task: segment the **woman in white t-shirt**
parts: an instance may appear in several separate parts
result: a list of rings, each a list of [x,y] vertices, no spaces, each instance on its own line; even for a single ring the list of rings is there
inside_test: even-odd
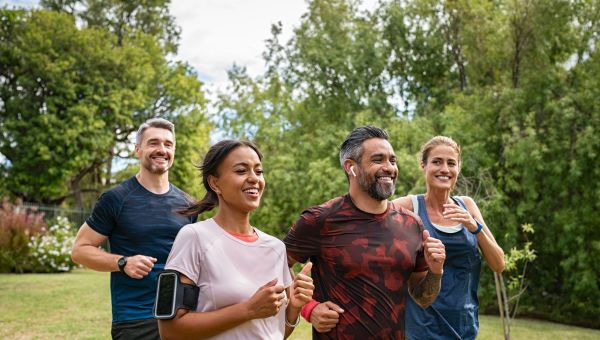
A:
[[[194,284],[199,287],[198,308],[194,311],[179,309],[173,320],[159,320],[160,335],[164,339],[181,338],[242,339],[281,339],[289,336],[298,323],[300,308],[311,299],[314,287],[311,278],[305,274],[310,270],[310,263],[293,279],[289,269],[284,244],[278,239],[250,226],[250,213],[258,207],[265,185],[261,161],[263,156],[254,144],[246,141],[224,140],[211,147],[206,155],[200,168],[203,175],[203,183],[207,193],[203,199],[181,213],[188,215],[199,214],[217,207],[215,217],[182,227],[176,238],[165,267],[179,272],[182,283]]]

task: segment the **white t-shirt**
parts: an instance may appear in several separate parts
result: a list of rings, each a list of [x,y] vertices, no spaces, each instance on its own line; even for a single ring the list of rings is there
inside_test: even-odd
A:
[[[164,268],[176,270],[188,277],[200,288],[197,312],[214,311],[228,306],[246,301],[262,286],[274,279],[278,278],[277,285],[290,286],[292,280],[288,266],[285,246],[282,241],[255,228],[259,240],[252,242],[245,242],[226,232],[212,218],[188,225],[180,229]],[[277,315],[263,319],[254,319],[217,335],[210,339],[283,339],[285,332],[285,309],[282,307]]]

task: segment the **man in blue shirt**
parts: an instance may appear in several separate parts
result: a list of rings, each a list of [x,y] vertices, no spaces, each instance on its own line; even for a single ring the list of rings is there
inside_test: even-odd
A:
[[[135,152],[140,161],[140,171],[134,176],[101,195],[90,216],[80,228],[72,250],[72,257],[75,262],[98,271],[111,272],[110,283],[113,321],[111,332],[113,339],[160,339],[156,320],[153,319],[152,310],[155,298],[158,272],[163,268],[177,233],[182,226],[195,222],[195,217],[186,217],[176,212],[191,204],[186,193],[169,183],[168,172],[173,163],[175,152],[175,136],[173,124],[165,119],[155,118],[147,121],[139,127],[136,137]],[[110,253],[98,247],[108,238],[110,249]]]

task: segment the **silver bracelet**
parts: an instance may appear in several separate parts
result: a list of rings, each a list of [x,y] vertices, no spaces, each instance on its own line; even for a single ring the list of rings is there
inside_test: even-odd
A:
[[[299,314],[295,323],[293,324],[289,323],[287,319],[287,316],[284,316],[286,326],[293,328],[295,328],[300,322],[300,314]]]

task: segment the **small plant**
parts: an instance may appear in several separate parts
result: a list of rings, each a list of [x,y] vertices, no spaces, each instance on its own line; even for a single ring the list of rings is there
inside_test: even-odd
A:
[[[510,340],[510,326],[517,314],[519,302],[520,298],[527,288],[525,277],[528,264],[536,259],[535,251],[532,247],[532,242],[528,239],[527,234],[533,234],[535,231],[532,224],[522,224],[521,228],[525,242],[522,249],[518,249],[514,246],[510,251],[510,253],[505,255],[505,259],[506,265],[505,272],[508,276],[508,284],[505,282],[502,274],[494,273],[499,310],[503,326],[505,340]],[[521,262],[522,268],[518,268]]]
[[[23,208],[12,204],[5,197],[0,207],[0,272],[12,272],[21,273],[27,271],[28,267],[29,243],[31,237],[34,237],[43,233],[47,230],[47,225],[44,219],[44,214],[31,209]]]
[[[70,254],[75,238],[75,233],[71,224],[66,217],[57,217],[55,221],[51,225],[46,233],[32,236],[28,245],[30,250],[31,267],[31,271],[36,272],[46,272],[50,273],[59,272],[68,272],[78,266],[72,261]]]

